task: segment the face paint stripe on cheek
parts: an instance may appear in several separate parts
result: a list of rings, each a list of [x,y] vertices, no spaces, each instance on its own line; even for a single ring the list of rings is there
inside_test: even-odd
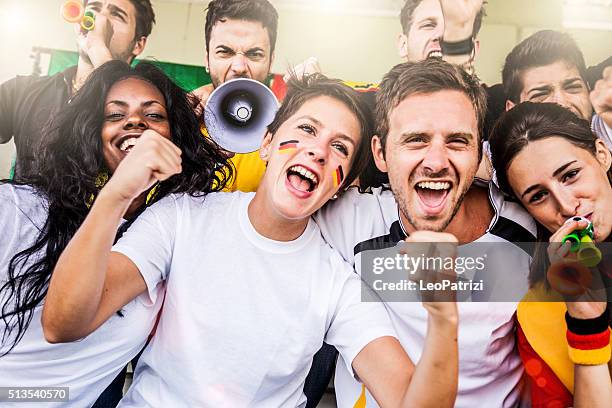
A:
[[[344,178],[343,170],[341,166],[337,166],[339,167],[333,172],[333,175],[334,187],[339,187],[341,184]]]
[[[291,140],[280,143],[279,146],[278,151],[281,153],[287,153],[292,151],[296,149],[299,142],[300,141],[294,140]]]

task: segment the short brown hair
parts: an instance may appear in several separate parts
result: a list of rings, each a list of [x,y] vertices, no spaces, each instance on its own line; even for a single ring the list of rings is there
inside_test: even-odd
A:
[[[407,36],[413,21],[413,14],[415,9],[420,5],[423,0],[406,0],[401,10],[400,15],[400,21],[402,28],[403,33]],[[484,5],[487,3],[484,1],[482,6],[477,15],[474,22],[473,27],[472,37],[475,39],[481,28],[483,17],[486,16]]]
[[[502,72],[502,79],[504,91],[508,99],[516,104],[520,102],[520,95],[523,89],[522,74],[528,69],[552,64],[558,61],[564,61],[571,65],[576,67],[586,85],[586,67],[583,55],[579,47],[570,35],[562,32],[551,30],[542,30],[530,36],[514,47],[512,51],[507,55]]]
[[[372,135],[370,112],[365,102],[355,90],[336,79],[331,79],[318,73],[297,78],[294,74],[288,82],[288,90],[283,102],[276,114],[274,119],[268,127],[268,131],[274,136],[282,124],[298,111],[303,104],[312,99],[321,96],[328,96],[341,102],[356,116],[360,126],[361,137],[354,154],[351,168],[341,187],[344,188],[350,185],[364,170],[370,153],[370,139]]]
[[[278,18],[278,13],[272,4],[267,0],[213,0],[208,4],[205,25],[205,33],[206,49],[208,50],[212,29],[215,24],[220,21],[223,22],[228,19],[252,21],[261,23],[263,27],[267,29],[271,48],[271,52],[274,52],[277,36]]]
[[[150,0],[130,0],[134,6],[136,11],[136,40],[142,37],[148,37],[151,33],[153,24],[155,23],[155,14],[152,7]]]
[[[438,58],[431,58],[417,62],[407,62],[396,65],[385,75],[380,85],[376,100],[375,116],[376,124],[376,133],[379,137],[384,151],[389,130],[389,116],[392,110],[404,99],[415,94],[429,94],[445,90],[456,90],[464,93],[471,101],[475,111],[478,124],[479,159],[482,153],[482,144],[481,144],[483,124],[486,113],[486,93],[476,76],[468,73],[460,67],[446,62]],[[443,115],[444,111],[437,114]]]

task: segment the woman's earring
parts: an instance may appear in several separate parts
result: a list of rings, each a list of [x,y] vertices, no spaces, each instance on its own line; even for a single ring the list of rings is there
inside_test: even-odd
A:
[[[108,172],[104,171],[100,171],[97,175],[95,180],[94,181],[95,187],[99,190],[103,188],[106,183],[108,182],[109,176]],[[95,194],[90,194],[90,196],[86,199],[85,204],[87,208],[91,208],[96,196]]]
[[[99,172],[95,180],[95,186],[100,189],[106,184],[109,178],[109,174],[105,171]]]
[[[333,200],[339,199],[337,198],[339,197],[337,193],[335,194],[330,198]]]

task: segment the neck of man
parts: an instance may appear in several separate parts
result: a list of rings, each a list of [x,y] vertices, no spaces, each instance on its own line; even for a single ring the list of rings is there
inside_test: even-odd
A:
[[[489,199],[487,189],[476,185],[472,185],[466,194],[458,210],[447,227],[442,232],[449,233],[455,236],[460,244],[466,244],[474,241],[485,234],[494,216],[494,211]],[[403,213],[400,210],[400,218],[408,233],[415,230]]]
[[[89,59],[85,56],[79,54],[79,58],[77,67],[77,71],[73,79],[72,88],[72,94],[76,93],[83,85],[87,79],[89,75],[93,72],[95,68]]]
[[[77,72],[73,80],[72,89],[72,94],[79,90],[84,84],[91,73],[98,67],[109,61],[116,59],[123,61],[130,64],[132,63],[135,57],[134,55],[113,57],[109,50],[101,50],[96,52],[90,51],[90,54],[85,54],[81,51],[79,51],[79,58],[77,66]]]
[[[256,191],[255,196],[248,206],[248,217],[255,230],[261,235],[272,240],[286,242],[294,240],[300,237],[305,230],[310,217],[295,220],[287,219],[274,210],[273,206],[268,203],[264,192],[261,188]]]

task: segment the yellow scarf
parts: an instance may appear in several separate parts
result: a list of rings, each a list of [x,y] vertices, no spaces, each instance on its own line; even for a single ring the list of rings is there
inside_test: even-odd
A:
[[[543,283],[539,283],[529,290],[517,308],[517,317],[526,338],[533,349],[544,361],[568,390],[573,394],[574,386],[574,365],[569,357],[566,336],[567,327],[564,316],[567,310],[566,306],[562,299],[546,289]],[[551,301],[542,302],[543,298]]]

